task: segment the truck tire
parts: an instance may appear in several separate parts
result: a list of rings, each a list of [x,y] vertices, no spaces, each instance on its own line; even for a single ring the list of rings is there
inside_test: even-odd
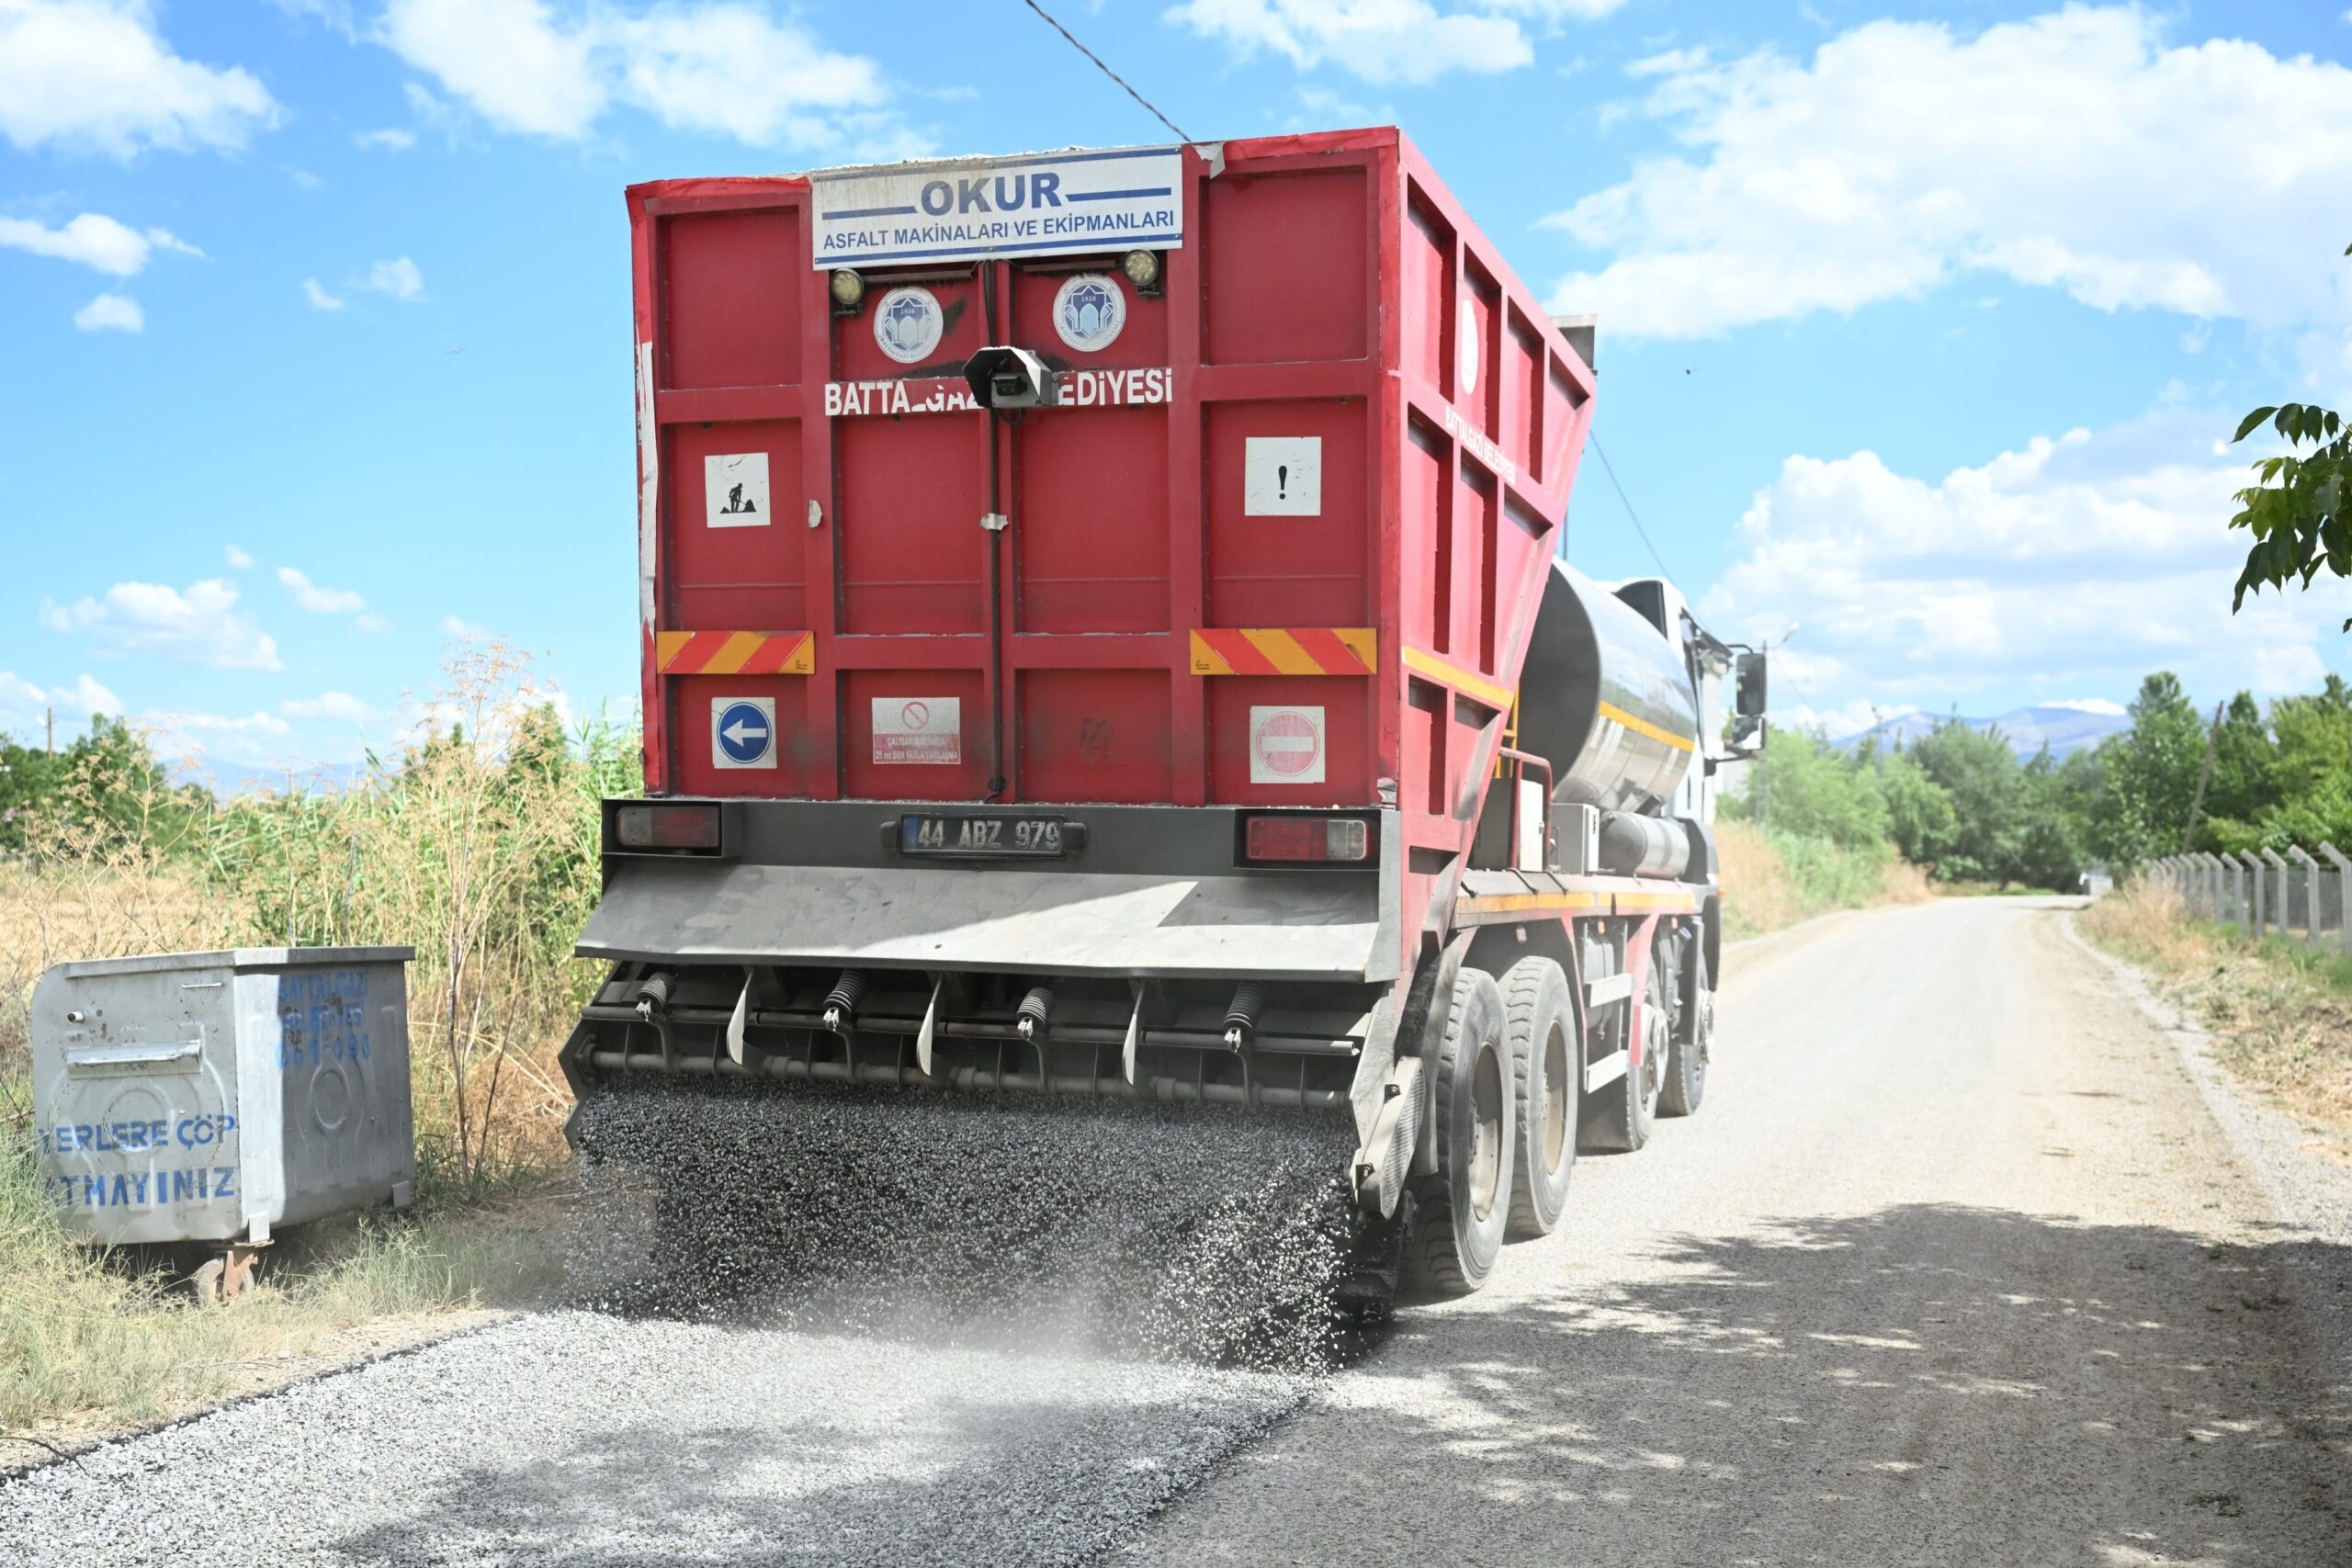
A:
[[[1508,1235],[1524,1240],[1551,1233],[1564,1212],[1576,1152],[1581,1078],[1576,1024],[1566,972],[1553,959],[1532,955],[1514,964],[1501,981],[1506,1032],[1514,1076],[1514,1114],[1518,1131]]]
[[[1703,947],[1693,942],[1688,949],[1693,971],[1689,1001],[1678,1010],[1670,1061],[1660,1097],[1659,1114],[1684,1117],[1697,1111],[1703,1099],[1711,1056],[1714,1000]]]
[[[1511,1070],[1503,1032],[1504,1007],[1496,980],[1484,971],[1465,966],[1458,972],[1432,1077],[1431,1100],[1436,1170],[1420,1180],[1407,1263],[1408,1280],[1418,1292],[1447,1295],[1468,1294],[1484,1283],[1499,1251],[1510,1204],[1513,1158]]]
[[[1642,1061],[1626,1074],[1595,1092],[1588,1100],[1583,1138],[1588,1148],[1634,1153],[1645,1145],[1653,1128],[1669,1052],[1670,1017],[1662,952],[1656,945],[1645,967]]]

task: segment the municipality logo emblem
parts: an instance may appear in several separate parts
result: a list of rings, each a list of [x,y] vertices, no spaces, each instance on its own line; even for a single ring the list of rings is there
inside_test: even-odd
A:
[[[899,363],[912,365],[927,360],[938,348],[944,331],[944,316],[935,297],[925,288],[905,287],[892,289],[884,296],[875,312],[874,332],[877,344],[888,356]]]
[[[1125,296],[1114,278],[1102,274],[1080,274],[1066,279],[1057,294],[1053,313],[1054,324],[1062,341],[1075,351],[1092,352],[1106,348],[1119,336],[1125,318]]]

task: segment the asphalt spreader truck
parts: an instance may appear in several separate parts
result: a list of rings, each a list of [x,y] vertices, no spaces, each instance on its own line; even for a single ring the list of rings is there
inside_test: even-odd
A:
[[[1598,586],[1567,565],[1569,501],[1596,397],[1590,324],[1554,321],[1400,131],[1382,130],[890,164],[795,176],[664,180],[631,188],[645,793],[603,807],[604,895],[577,950],[611,966],[562,1055],[582,1101],[656,1079],[771,1079],[1044,1100],[1139,1100],[1328,1117],[1350,1129],[1344,1181],[1367,1234],[1388,1234],[1407,1276],[1437,1292],[1476,1289],[1506,1238],[1557,1226],[1577,1148],[1640,1149],[1657,1116],[1695,1112],[1706,1089],[1722,926],[1712,807],[1718,765],[1762,744],[1763,660],[1707,634],[1664,580]]]

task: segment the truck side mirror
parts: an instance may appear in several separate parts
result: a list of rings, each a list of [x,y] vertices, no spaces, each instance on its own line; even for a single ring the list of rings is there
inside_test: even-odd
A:
[[[1764,652],[1752,650],[1737,653],[1736,662],[1736,713],[1743,719],[1761,719],[1767,712],[1767,660]]]

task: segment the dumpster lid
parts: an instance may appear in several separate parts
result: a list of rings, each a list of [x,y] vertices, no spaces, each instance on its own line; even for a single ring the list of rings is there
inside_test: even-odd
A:
[[[73,978],[113,975],[228,968],[240,972],[322,965],[343,966],[377,963],[406,963],[413,960],[415,949],[406,946],[332,946],[288,948],[246,948],[65,961],[52,966],[51,972]]]

